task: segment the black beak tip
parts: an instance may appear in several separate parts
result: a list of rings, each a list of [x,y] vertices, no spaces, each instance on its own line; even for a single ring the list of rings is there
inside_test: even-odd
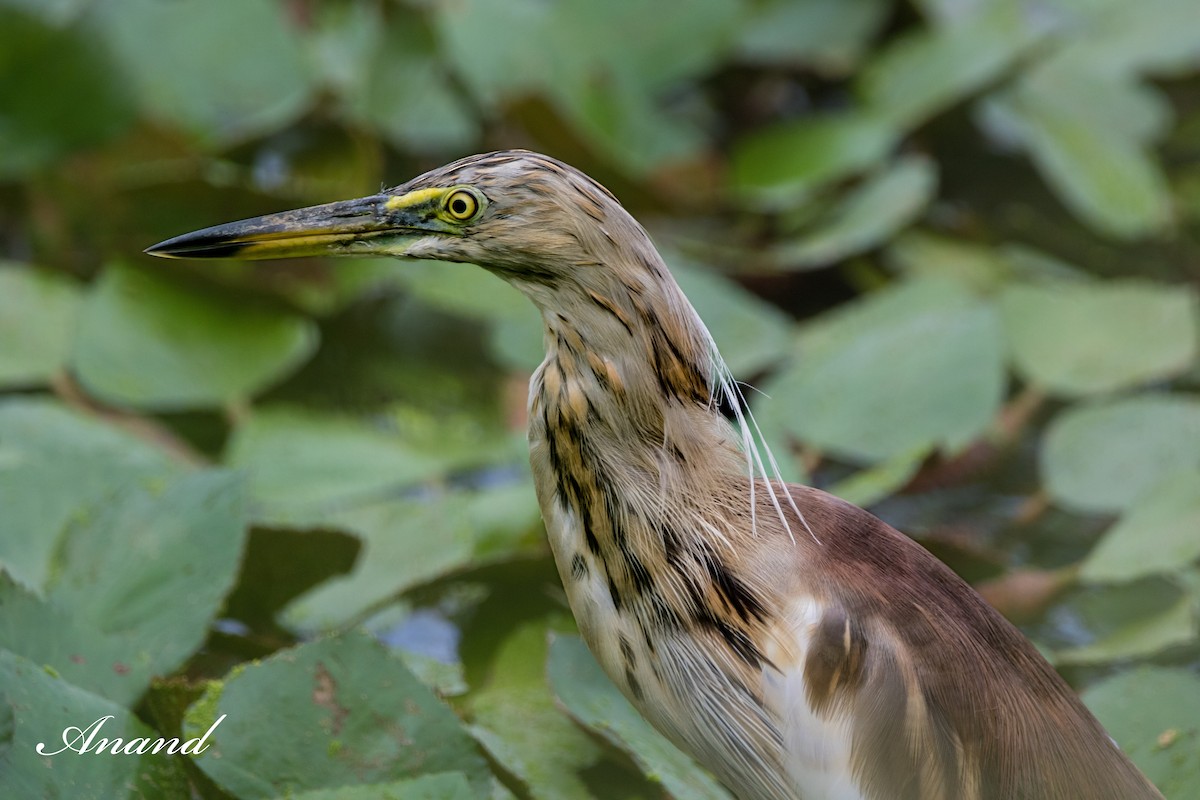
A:
[[[189,233],[167,239],[150,246],[143,251],[148,255],[165,258],[180,258],[190,256],[196,248],[196,237],[194,233]]]
[[[209,259],[235,256],[246,247],[246,243],[231,241],[216,236],[204,235],[206,231],[185,234],[162,241],[147,248],[143,252],[148,255],[164,258],[198,258]]]
[[[169,240],[167,240],[153,245],[144,249],[143,252],[148,255],[159,257],[172,257],[168,245]]]

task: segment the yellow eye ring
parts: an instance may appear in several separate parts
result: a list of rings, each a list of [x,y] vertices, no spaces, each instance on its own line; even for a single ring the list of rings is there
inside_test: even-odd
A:
[[[445,198],[442,205],[445,214],[453,220],[461,222],[469,220],[476,216],[480,209],[480,202],[474,193],[466,189],[459,189],[449,193]]]

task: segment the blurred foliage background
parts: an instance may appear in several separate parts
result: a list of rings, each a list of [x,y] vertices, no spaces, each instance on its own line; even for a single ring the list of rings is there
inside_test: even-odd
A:
[[[0,794],[6,797],[403,798],[720,798],[728,795],[644,724],[601,675],[578,640],[543,539],[523,448],[525,382],[542,355],[537,314],[501,282],[471,266],[389,262],[165,263],[140,255],[146,245],[187,230],[269,211],[368,194],[469,152],[524,146],[563,158],[604,182],[648,226],[739,377],[762,389],[751,402],[787,472],[870,507],[951,564],[1036,641],[1168,798],[1200,798],[1200,333],[1200,29],[1192,0],[508,0],[0,0],[0,480]],[[203,756],[38,757],[34,746],[111,713],[105,737],[200,736],[223,714]]]

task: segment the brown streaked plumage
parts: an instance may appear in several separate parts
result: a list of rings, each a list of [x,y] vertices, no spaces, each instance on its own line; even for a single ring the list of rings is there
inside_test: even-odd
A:
[[[704,327],[639,224],[599,184],[553,158],[511,150],[466,158],[376,196],[218,226],[164,242],[148,252],[175,257],[380,254],[476,263],[520,288],[543,314],[547,355],[530,382],[530,457],[551,546],[582,634],[610,677],[651,722],[747,800],[1132,800],[1162,797],[1123,755],[1070,689],[1024,637],[957,576],[913,542],[866,512],[812,488],[786,485],[771,476],[769,452],[756,449],[741,398]],[[730,426],[717,409],[722,400],[736,409],[740,426]]]

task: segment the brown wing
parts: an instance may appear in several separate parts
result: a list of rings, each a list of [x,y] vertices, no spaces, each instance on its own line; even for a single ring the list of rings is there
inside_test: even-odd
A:
[[[876,800],[1067,800],[1134,800],[1163,797],[1124,755],[1067,684],[1020,633],[953,572],[916,543],[863,510],[817,490],[793,486],[793,496],[820,543],[802,548],[802,579],[821,588],[825,616],[815,628],[803,670],[809,703],[819,715],[850,715],[852,735],[851,760],[855,778],[866,796]]]

